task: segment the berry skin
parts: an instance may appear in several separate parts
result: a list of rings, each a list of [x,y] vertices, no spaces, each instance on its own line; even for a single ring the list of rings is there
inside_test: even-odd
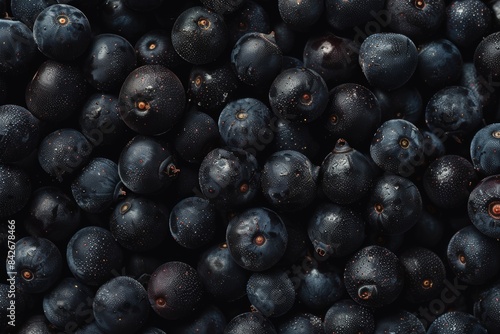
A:
[[[494,238],[500,238],[500,175],[492,175],[481,180],[471,192],[468,201],[468,214],[470,219],[476,228],[487,236]]]
[[[343,333],[347,334],[370,333],[374,333],[375,325],[375,318],[371,309],[361,305],[350,299],[343,299],[333,304],[325,314],[323,326],[326,333]]]
[[[470,145],[470,154],[474,169],[482,175],[488,176],[498,174],[500,174],[500,159],[498,153],[500,150],[500,123],[493,123],[482,128],[475,133]]]
[[[451,311],[443,314],[433,321],[427,330],[427,334],[442,334],[465,333],[482,334],[486,334],[489,332],[487,330],[481,322],[471,314],[459,311]]]

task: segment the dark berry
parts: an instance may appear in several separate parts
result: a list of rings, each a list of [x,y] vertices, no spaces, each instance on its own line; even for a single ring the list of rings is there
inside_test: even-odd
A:
[[[500,175],[494,175],[482,179],[471,192],[468,201],[468,214],[471,221],[479,231],[492,238],[500,238]]]
[[[337,302],[332,305],[325,314],[323,326],[326,333],[341,333],[345,334],[374,333],[375,325],[375,318],[372,311],[368,308],[361,305],[350,299],[345,299]]]

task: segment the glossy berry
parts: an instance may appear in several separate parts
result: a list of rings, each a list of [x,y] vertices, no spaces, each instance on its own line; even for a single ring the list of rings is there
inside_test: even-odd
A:
[[[358,56],[359,44],[350,39],[338,36],[329,32],[318,36],[314,36],[308,39],[303,51],[304,67],[311,69],[320,74],[328,85],[345,83],[352,81],[354,77],[359,71]]]
[[[92,144],[88,141],[84,135],[80,132],[71,128],[64,128],[55,131],[47,135],[42,141],[39,146],[38,153],[38,161],[43,170],[51,176],[60,181],[67,176],[75,173],[79,170],[89,161],[93,148]]]
[[[334,0],[325,0],[326,17],[329,24],[336,30],[342,30],[359,25],[363,25],[373,19],[372,12],[377,13],[384,8],[384,1],[379,0],[373,1],[356,1],[339,3]]]
[[[253,98],[244,98],[232,101],[226,104],[220,113],[218,120],[219,133],[221,138],[227,146],[246,150],[256,155],[258,151],[262,151],[265,147],[272,139],[272,132],[270,128],[271,111],[264,103],[257,99]]]
[[[225,316],[223,312],[215,305],[211,304],[195,314],[192,318],[185,321],[180,325],[175,327],[173,331],[174,334],[188,333],[192,333],[209,334],[210,332],[217,333],[223,333],[225,326],[226,328],[227,321]],[[150,334],[166,334],[164,333],[155,333]],[[142,334],[148,334],[146,333],[141,333]]]
[[[161,244],[166,237],[168,229],[168,223],[169,211],[165,206],[158,202],[147,198],[132,196],[127,196],[117,203],[110,218],[109,225],[110,230],[114,238],[123,248],[137,252],[141,252],[153,249]]]
[[[56,245],[48,239],[28,236],[18,239],[15,245],[15,252],[13,262],[8,258],[6,264],[7,272],[15,273],[15,285],[27,293],[41,293],[50,289],[57,281],[60,277],[63,267],[62,256]]]
[[[94,295],[94,291],[89,287],[83,284],[74,278],[65,278],[43,297],[43,306],[44,314],[51,324],[62,330],[74,330],[78,327],[93,319],[93,313],[92,306]]]
[[[426,106],[425,115],[425,120],[430,129],[434,130],[438,129],[448,135],[460,137],[468,134],[477,129],[483,116],[482,108],[480,102],[476,97],[471,89],[465,87],[455,86],[450,86],[440,90],[433,95]]]
[[[376,33],[367,37],[363,42],[359,50],[359,61],[362,70],[366,78],[371,85],[375,87],[388,90],[392,90],[403,86],[411,77],[416,69],[418,61],[418,53],[415,45],[407,36],[395,33]]]
[[[174,49],[169,31],[165,30],[151,30],[140,37],[134,47],[136,55],[137,63],[139,66],[148,65],[161,65],[171,69],[178,67],[184,62]]]
[[[167,68],[160,65],[145,65],[135,69],[129,73],[122,85],[119,93],[120,109],[120,114],[125,124],[138,133],[148,135],[158,135],[169,131],[181,119],[185,105],[185,94],[183,86],[176,74]]]
[[[259,312],[246,312],[238,315],[231,319],[224,330],[224,334],[237,334],[244,333],[265,334],[277,334],[276,330],[272,322],[266,317]]]
[[[249,0],[250,1],[244,1],[238,9],[227,16],[226,23],[228,28],[231,41],[232,46],[245,34],[251,32],[259,32],[267,34],[271,32],[269,12],[260,3]]]
[[[280,16],[285,23],[291,27],[295,27],[301,30],[311,26],[319,20],[324,11],[324,0],[311,0],[296,2],[298,1],[284,0],[279,0],[278,5]]]
[[[464,333],[485,334],[489,333],[484,326],[479,320],[472,315],[468,313],[460,311],[451,311],[443,314],[433,321],[430,325],[427,331],[427,334],[450,334],[462,332]]]
[[[384,122],[394,118],[406,120],[415,124],[415,123],[419,121],[423,112],[423,100],[418,88],[412,85],[405,85],[397,89],[391,91],[387,91],[380,89],[376,89],[373,91],[379,103],[382,113],[382,121]]]
[[[476,301],[474,302],[473,311],[474,316],[479,319],[482,324],[487,328],[488,332],[494,332],[500,326],[499,307],[500,290],[498,285],[496,284],[480,293]]]
[[[307,231],[310,240],[318,256],[324,259],[331,257],[342,257],[350,254],[358,249],[363,242],[365,235],[365,222],[355,211],[350,208],[331,203],[324,203],[316,208],[309,219]]]
[[[322,191],[331,201],[342,205],[354,203],[368,194],[375,180],[375,173],[372,163],[367,156],[352,148],[349,145],[345,140],[339,138],[332,152],[326,156],[322,163],[320,173],[320,183]]]
[[[388,234],[400,234],[406,232],[417,223],[421,216],[422,210],[422,198],[418,189],[414,183],[408,179],[395,175],[385,174],[377,179],[370,193],[367,204],[368,222],[372,228],[380,230]]]
[[[280,322],[277,326],[277,332],[280,334],[323,334],[323,323],[319,317],[310,313],[299,313],[301,314],[286,317],[286,319]]]
[[[138,135],[133,138],[122,150],[118,163],[118,171],[121,180],[126,187],[136,193],[141,194],[153,193],[169,185],[180,171],[176,166],[174,157],[166,145],[155,138],[146,136]]]
[[[291,68],[280,73],[274,80],[269,91],[269,102],[275,115],[281,118],[295,122],[309,123],[319,118],[324,112],[328,102],[328,88],[324,80],[318,73],[306,68]]]
[[[221,244],[212,246],[201,254],[197,267],[197,271],[205,289],[209,294],[217,300],[228,302],[236,300],[242,297],[246,294],[246,286],[250,273],[237,264],[233,259],[226,242]]]
[[[68,63],[62,63],[51,60],[47,60],[41,64],[32,79],[28,84],[25,96],[26,104],[28,109],[34,116],[43,121],[58,122],[67,119],[79,111],[87,99],[87,83],[80,69],[75,66]]]
[[[487,79],[489,78],[497,80],[500,76],[500,67],[496,61],[498,59],[499,51],[498,49],[500,44],[500,32],[496,32],[491,34],[487,36],[478,44],[474,54],[474,65],[480,75]]]
[[[227,210],[248,205],[254,198],[259,190],[260,174],[257,161],[254,156],[245,151],[237,149],[228,150],[220,148],[216,148],[208,153],[203,160],[199,169],[199,183],[202,194],[208,199],[214,202],[220,208]]]
[[[238,10],[245,2],[244,0],[201,0],[201,3],[205,6],[221,14],[227,14],[232,13]]]
[[[500,243],[496,240],[489,237],[480,232],[476,227],[470,225],[461,229],[453,235],[448,244],[447,253],[447,258],[453,272],[459,279],[468,284],[477,285],[485,283],[496,275],[500,270]]]
[[[487,32],[492,22],[491,11],[486,4],[478,0],[453,0],[446,6],[445,31],[448,38],[457,45],[461,47],[467,47],[476,44]]]
[[[20,0],[12,0],[10,5],[13,16],[15,17],[25,24],[31,29],[35,20],[39,13],[49,6],[57,3],[57,0],[43,0],[31,1],[27,2]]]
[[[29,200],[31,195],[32,185],[29,175],[21,168],[14,166],[0,164],[0,216],[4,217],[8,217],[20,211],[25,207]]]
[[[13,20],[2,19],[0,22],[0,41],[4,47],[0,51],[0,59],[2,59],[2,63],[0,65],[0,73],[5,74],[17,74],[24,73],[33,66],[37,58],[38,54],[37,46],[33,38],[33,34],[27,25],[21,22]]]
[[[358,251],[347,263],[344,272],[344,281],[348,293],[354,301],[364,306],[373,307],[381,307],[390,304],[395,301],[402,291],[404,284],[404,273],[403,268],[397,256],[386,248],[379,246],[368,246]]]
[[[29,155],[34,150],[38,143],[39,135],[40,121],[24,107],[16,105],[2,105],[0,108],[0,132],[2,135],[0,143],[0,162],[14,162],[22,159]]]
[[[207,245],[214,238],[217,227],[217,213],[215,205],[208,200],[198,197],[189,197],[180,201],[173,207],[169,217],[169,222],[170,232],[175,241],[183,247],[193,249]]]
[[[445,1],[441,0],[408,0],[404,1],[390,0],[386,4],[386,8],[389,12],[391,16],[391,20],[388,25],[393,31],[407,36],[415,41],[427,40],[433,37],[441,26],[445,16]]]
[[[81,222],[81,211],[73,199],[64,191],[60,188],[51,186],[37,188],[33,193],[25,210],[27,216],[24,221],[24,225],[29,234],[33,236],[46,238],[53,242],[66,241],[76,232]]]
[[[124,276],[120,276],[112,279],[101,285],[97,291],[94,298],[92,307],[96,323],[103,330],[107,332],[134,333],[145,324],[150,310],[147,298],[147,292],[143,286],[136,280],[130,277]]]
[[[110,231],[100,227],[94,226],[88,226],[77,231],[72,237],[68,243],[66,250],[66,256],[68,267],[74,277],[81,281],[85,284],[93,286],[99,286],[113,277],[118,272],[119,274],[123,261],[123,252],[119,245],[115,240]]]
[[[369,333],[373,333],[375,328],[375,318],[373,312],[368,308],[357,303],[351,299],[343,299],[333,304],[326,313],[324,319],[323,327],[326,333],[343,333],[348,334]]]
[[[468,214],[471,221],[477,229],[486,235],[492,238],[500,238],[500,175],[494,175],[482,179],[471,192],[468,201]]]
[[[275,269],[261,273],[253,273],[250,277],[247,283],[247,295],[250,302],[255,309],[267,317],[278,317],[288,312],[293,307],[295,300],[295,290],[292,282],[285,272],[279,269]]]
[[[203,297],[203,287],[199,276],[194,268],[184,262],[172,261],[163,264],[157,268],[151,276],[148,285],[148,296],[151,306],[156,313],[167,320],[173,320],[182,318],[190,315],[199,307]]]
[[[90,85],[100,91],[118,93],[124,81],[130,72],[136,68],[136,55],[134,47],[124,38],[115,34],[99,34],[92,39],[83,61],[83,71],[86,78]]]
[[[303,123],[298,123],[278,118],[276,118],[271,121],[270,126],[273,132],[273,137],[269,146],[273,152],[285,150],[293,150],[302,153],[310,159],[314,159],[317,155],[319,150],[319,144],[316,138],[314,138],[309,127]]]
[[[229,221],[226,232],[226,239],[231,255],[236,263],[245,269],[252,271],[263,271],[270,268],[278,262],[285,252],[288,239],[288,234],[285,225],[280,216],[270,209],[260,207],[248,209],[237,215]]]
[[[223,16],[205,7],[199,6],[195,6],[187,9],[179,15],[173,25],[171,34],[173,47],[178,54],[185,60],[190,63],[199,65],[209,63],[215,60],[224,52],[228,39],[228,33]]]
[[[427,43],[419,47],[417,72],[423,82],[434,89],[456,84],[460,78],[463,64],[462,56],[458,48],[451,42],[445,39],[439,39]]]
[[[401,119],[393,119],[385,122],[376,130],[370,146],[370,155],[374,162],[382,169],[387,172],[398,174],[406,177],[412,175],[417,167],[424,163],[423,143],[424,139],[418,128],[411,122]]]
[[[39,50],[46,56],[52,59],[60,61],[66,61],[73,60],[82,55],[86,50],[90,43],[91,37],[91,28],[90,23],[84,13],[77,8],[73,6],[65,4],[53,4],[42,11],[37,17],[33,25],[33,36]]]
[[[405,285],[402,294],[405,299],[413,303],[419,303],[428,301],[438,297],[444,287],[444,281],[446,277],[446,269],[440,257],[434,252],[426,248],[420,247],[415,247],[406,250],[400,254],[399,258],[404,270],[405,280]]]
[[[391,314],[385,315],[376,320],[376,325],[374,333],[403,333],[422,334],[426,334],[425,328],[420,319],[415,315],[409,312],[405,311],[399,311]]]
[[[498,174],[500,174],[500,161],[496,152],[500,150],[500,123],[493,123],[482,128],[474,134],[474,136],[470,144],[470,155],[474,169],[482,175],[488,176]]]
[[[261,187],[266,200],[275,208],[279,211],[296,211],[304,208],[313,202],[316,196],[317,182],[319,168],[311,163],[309,159],[300,152],[289,150],[274,152],[267,160],[262,169],[261,182]]]
[[[242,36],[235,44],[231,53],[231,63],[234,70],[240,80],[246,84],[252,86],[264,86],[268,87],[281,70],[283,60],[283,56],[282,52],[276,43],[274,35],[254,32],[250,32]]]

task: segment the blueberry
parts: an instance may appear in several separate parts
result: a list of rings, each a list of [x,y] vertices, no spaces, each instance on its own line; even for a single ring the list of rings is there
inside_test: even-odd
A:
[[[360,152],[350,147],[348,143],[343,139],[339,139],[332,152],[327,155],[322,163],[320,173],[320,183],[322,191],[332,202],[343,205],[351,204],[359,200],[368,194],[375,180],[375,171],[368,157]]]
[[[302,313],[294,316],[291,316],[280,322],[277,326],[277,332],[280,334],[324,334],[322,320],[317,316],[310,313]]]
[[[500,32],[496,32],[489,35],[484,38],[477,46],[475,50],[474,57],[474,65],[477,70],[478,74],[484,79],[488,80],[489,79],[498,80],[500,77],[500,68],[496,60],[498,58],[499,50],[498,50],[500,42]]]
[[[81,211],[73,199],[64,191],[60,187],[46,186],[37,189],[34,191],[26,208],[26,212],[27,216],[24,221],[24,225],[27,232],[33,236],[47,238],[53,242],[66,241],[73,235],[80,226],[82,216]]]
[[[148,65],[161,65],[171,69],[178,67],[184,63],[183,59],[176,52],[172,44],[171,34],[166,30],[155,29],[148,32],[141,36],[134,46],[137,62],[139,66]]]
[[[238,10],[234,11],[229,15],[227,17],[226,22],[229,32],[231,42],[230,43],[234,45],[244,34],[251,32],[259,32],[267,34],[271,32],[271,21],[268,12],[260,3],[249,0],[247,1],[243,1]]]
[[[348,207],[343,206],[331,203],[323,203],[315,209],[309,219],[307,231],[311,242],[317,255],[324,259],[331,257],[342,257],[350,254],[358,249],[361,245],[365,236],[365,223],[358,213]]]
[[[224,51],[226,47],[228,39],[228,30],[223,16],[205,7],[200,6],[196,6],[187,9],[179,15],[173,25],[171,34],[173,46],[175,50],[183,59],[192,64],[206,64],[211,62],[218,58]]]
[[[499,226],[500,212],[500,175],[492,175],[481,180],[471,192],[468,201],[468,216],[476,228],[486,235],[492,238],[500,238],[500,230]]]
[[[139,282],[132,278],[124,276],[120,276],[112,279],[100,286],[95,295],[93,302],[93,311],[96,323],[100,328],[109,333],[115,332],[126,333],[136,333],[138,329],[145,325],[149,311],[149,306],[147,298],[147,291]]]
[[[265,199],[275,208],[279,211],[295,211],[303,209],[313,202],[316,196],[317,185],[316,183],[318,176],[319,168],[311,163],[309,159],[300,152],[289,150],[274,152],[267,160],[262,169],[261,182],[261,186]]]
[[[364,24],[373,19],[372,13],[376,13],[382,10],[384,6],[384,1],[378,0],[371,1],[359,0],[340,3],[334,0],[325,0],[327,22],[336,30],[342,30]]]
[[[263,271],[270,268],[278,262],[285,252],[288,240],[288,236],[286,228],[280,216],[273,211],[269,209],[261,207],[247,209],[230,220],[226,232],[226,239],[231,255],[236,263],[247,270],[254,271]]]
[[[98,24],[102,26],[107,31],[111,33],[115,33],[126,38],[132,45],[144,34],[150,29],[151,23],[151,17],[142,15],[141,13],[133,10],[125,5],[124,0],[106,0],[100,3],[100,9],[98,19],[99,19]]]
[[[493,332],[498,329],[500,325],[499,308],[498,300],[500,297],[500,291],[499,286],[496,284],[480,293],[476,301],[474,302],[473,311],[474,316],[480,320],[483,325],[487,328],[488,332]]]
[[[319,150],[319,144],[317,140],[313,135],[307,124],[293,122],[279,118],[271,119],[270,129],[271,128],[273,132],[273,137],[271,142],[269,145],[270,149],[275,152],[286,150],[293,150],[302,153],[310,159],[314,159],[317,155]]]
[[[392,119],[385,122],[376,130],[370,146],[370,156],[377,165],[385,171],[407,177],[411,175],[415,172],[416,168],[424,163],[424,138],[418,128],[411,122],[401,119]]]
[[[230,149],[216,148],[208,153],[203,160],[199,169],[199,183],[202,194],[207,198],[215,203],[217,207],[226,210],[230,210],[250,204],[259,191],[260,172],[256,158],[251,154],[245,151],[237,149]]]
[[[28,2],[21,0],[11,0],[10,6],[13,16],[26,25],[31,29],[35,20],[39,13],[49,6],[57,3],[57,0],[46,0],[28,1]]]
[[[418,52],[416,47],[412,41],[405,35],[394,33],[376,33],[367,37],[363,42],[359,50],[359,62],[366,78],[371,85],[375,87],[387,90],[392,90],[403,86],[411,77],[417,68],[418,60]]]
[[[115,239],[123,248],[137,252],[143,252],[153,249],[158,246],[165,240],[168,229],[168,223],[169,211],[165,206],[151,199],[129,195],[117,203],[110,218],[109,228]]]
[[[407,84],[397,89],[390,91],[380,89],[376,89],[373,91],[379,103],[382,114],[381,120],[384,122],[391,119],[403,119],[415,124],[415,123],[419,122],[423,113],[423,99],[417,87],[416,86]]]
[[[48,293],[43,297],[43,308],[45,316],[51,324],[62,330],[69,331],[74,330],[83,324],[91,322],[94,319],[92,307],[94,297],[94,293],[91,288],[81,283],[74,278],[65,278],[59,283]]]
[[[226,242],[221,244],[212,246],[201,254],[197,267],[197,271],[207,292],[217,300],[229,302],[236,300],[242,297],[246,294],[246,284],[250,274],[233,260]]]
[[[227,14],[235,12],[246,2],[243,0],[201,0],[201,3],[205,6],[221,14]]]
[[[192,249],[198,248],[206,245],[213,240],[217,227],[217,212],[214,204],[207,200],[199,197],[189,197],[180,201],[173,207],[169,217],[169,225],[172,236],[177,243],[184,247]]]
[[[62,256],[57,246],[48,239],[28,236],[18,240],[15,244],[15,256],[14,263],[10,264],[8,260],[6,266],[8,272],[15,272],[16,285],[21,289],[27,293],[41,293],[50,289],[57,281],[61,275],[63,267]]]
[[[494,277],[500,270],[500,243],[496,240],[489,237],[480,232],[476,227],[469,225],[456,232],[449,241],[447,251],[447,258],[453,272],[458,278],[468,284],[477,285],[485,283]]]
[[[242,333],[265,334],[277,334],[276,330],[274,326],[271,321],[259,312],[246,312],[238,315],[231,319],[224,330],[224,334],[238,334]]]
[[[470,155],[474,169],[483,175],[488,176],[498,174],[500,174],[500,161],[495,153],[500,149],[500,123],[493,123],[495,124],[490,124],[482,128],[474,134],[474,136],[470,144]]]
[[[324,0],[309,0],[297,2],[298,1],[284,0],[278,0],[278,5],[280,16],[286,24],[299,30],[303,30],[315,24],[321,17],[324,11]]]
[[[185,94],[183,86],[176,74],[167,68],[160,65],[145,65],[135,69],[129,73],[122,85],[119,94],[119,98],[120,114],[125,124],[138,133],[146,135],[157,135],[165,133],[172,129],[175,124],[181,119],[185,105]]]
[[[99,286],[113,277],[117,273],[119,273],[123,263],[123,252],[119,245],[114,238],[110,231],[100,227],[94,226],[88,226],[80,229],[74,234],[68,243],[66,250],[67,265],[73,276],[85,284],[92,286]]]
[[[425,334],[426,332],[425,328],[419,318],[415,315],[409,312],[405,311],[400,311],[380,317],[376,322],[375,333],[400,333]]]
[[[157,9],[163,4],[164,0],[124,0],[125,5],[133,10],[138,11],[144,11],[146,12],[151,11]]]
[[[492,22],[491,18],[492,14],[490,8],[485,4],[478,0],[454,0],[447,4],[446,11],[446,18],[445,31],[448,38],[460,47],[466,47],[475,45],[488,31]]]
[[[220,114],[218,120],[218,127],[221,138],[227,146],[247,150],[255,155],[259,151],[263,150],[268,143],[272,140],[272,132],[270,128],[271,115],[271,111],[264,103],[257,99],[253,98],[245,98],[232,101],[225,105]]]
[[[451,311],[443,314],[436,319],[432,322],[428,329],[427,334],[450,334],[464,332],[462,333],[481,334],[487,334],[488,332],[481,322],[471,314],[460,311]]]
[[[435,89],[453,85],[457,83],[461,76],[462,68],[463,65],[462,56],[458,48],[451,42],[445,39],[439,39],[427,43],[419,47],[417,72],[424,83]]]
[[[280,73],[274,80],[269,91],[269,102],[275,115],[281,118],[295,122],[309,123],[319,118],[326,109],[328,101],[328,88],[322,77],[317,73],[312,70],[305,68],[291,68]]]
[[[368,222],[372,228],[380,230],[388,234],[400,234],[405,232],[412,228],[420,219],[423,208],[421,195],[418,189],[414,183],[408,179],[395,175],[386,174],[376,180],[369,196],[367,206]]]
[[[0,58],[2,61],[0,65],[0,73],[4,74],[13,75],[25,73],[36,64],[36,61],[39,54],[30,28],[25,23],[13,20],[2,19],[0,22],[0,41],[3,46],[0,52]],[[14,1],[11,6],[16,6]]]
[[[77,8],[73,6],[65,4],[54,4],[47,7],[39,13],[34,22],[33,27],[33,33],[34,39],[40,51],[46,56],[52,59],[60,61],[66,61],[73,60],[80,56],[85,52],[91,41],[91,28],[90,23],[84,13]]]
[[[26,205],[30,199],[32,187],[30,178],[24,170],[18,167],[8,165],[0,164],[0,216],[7,217],[12,215],[22,210]]]
[[[222,334],[227,323],[224,313],[215,305],[209,305],[203,309],[191,318],[186,321],[182,324],[174,328],[173,333],[176,334],[189,333],[212,334]],[[148,334],[146,333],[141,333],[142,334]]]
[[[375,328],[375,318],[373,312],[368,308],[357,303],[351,299],[343,299],[333,304],[327,311],[324,318],[323,326],[326,333],[336,333],[336,332],[348,334],[369,333],[373,333]]]
[[[204,292],[201,280],[195,269],[188,264],[177,261],[171,261],[163,264],[156,269],[152,274],[148,284],[148,296],[151,306],[156,313],[167,320],[174,320],[189,316],[199,307],[203,297]]]
[[[403,268],[397,256],[386,248],[379,246],[368,246],[360,250],[354,254],[347,263],[344,272],[344,281],[348,293],[354,301],[364,306],[378,308],[393,303],[403,290],[404,284],[404,273]]]

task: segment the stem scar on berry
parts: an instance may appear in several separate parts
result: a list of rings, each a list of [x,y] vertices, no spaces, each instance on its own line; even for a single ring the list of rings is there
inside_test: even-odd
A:
[[[260,246],[262,246],[266,241],[266,237],[261,234],[259,234],[255,236],[253,241],[255,245]]]
[[[415,3],[416,8],[421,9],[425,8],[426,4],[424,0],[416,0]]]
[[[164,298],[160,297],[156,299],[155,302],[158,307],[164,307],[166,304],[166,300]]]
[[[198,19],[197,23],[200,28],[206,30],[210,27],[211,23],[209,19],[205,18],[201,18],[199,19]]]
[[[148,50],[154,50],[156,48],[156,44],[153,42],[150,43],[148,48],[150,49]]]
[[[380,214],[381,213],[383,212],[384,208],[382,204],[377,203],[374,207],[376,212]]]
[[[458,258],[461,263],[464,264],[466,263],[466,259],[465,255],[461,254],[459,254]]]
[[[140,101],[136,103],[136,106],[139,111],[146,111],[150,109],[150,104],[148,102],[142,101]]]
[[[410,141],[406,138],[402,138],[401,140],[400,138],[399,144],[401,148],[406,149],[410,146]]]
[[[375,286],[363,286],[358,289],[358,297],[364,300],[368,300],[376,296],[377,292],[377,290]]]
[[[330,123],[335,124],[333,125],[337,124],[338,120],[338,119],[337,115],[331,115],[329,118]]]
[[[248,183],[242,183],[239,188],[240,193],[244,193],[248,192],[249,188],[249,187]]]
[[[194,83],[196,87],[200,87],[203,81],[203,78],[199,75],[195,77],[194,82]]]
[[[123,214],[129,211],[131,206],[129,202],[125,202],[120,208],[120,213]]]
[[[300,98],[300,103],[306,105],[311,105],[312,103],[312,95],[309,93],[303,93]]]
[[[424,289],[428,289],[433,287],[433,281],[429,279],[424,279],[422,282],[422,286]]]
[[[488,206],[488,214],[494,219],[500,219],[500,201],[492,201]]]
[[[492,134],[493,137],[498,139],[499,137],[500,139],[500,131],[494,131]]]
[[[63,26],[68,24],[69,22],[69,18],[65,15],[59,15],[56,19],[59,24]]]
[[[25,269],[21,271],[21,275],[23,279],[27,281],[31,281],[34,277],[34,275],[29,269]]]

